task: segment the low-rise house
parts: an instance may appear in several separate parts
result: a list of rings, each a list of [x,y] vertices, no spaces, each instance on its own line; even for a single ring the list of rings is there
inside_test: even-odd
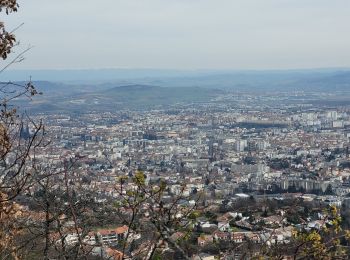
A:
[[[122,240],[126,237],[128,230],[128,228],[125,224],[124,226],[116,228],[117,229],[107,229],[99,230],[97,234],[97,235],[102,243],[105,244],[111,244],[116,243],[121,240]]]
[[[228,232],[230,230],[230,226],[229,222],[225,222],[227,221],[223,222],[219,222],[218,225],[218,229],[223,232]]]
[[[244,241],[245,237],[244,233],[238,232],[234,232],[233,231],[232,236],[231,238],[234,243],[242,243]]]
[[[78,243],[79,241],[79,239],[78,234],[74,233],[66,235],[64,239],[66,244],[70,245],[74,245]],[[60,240],[56,241],[59,242],[60,242]]]
[[[281,226],[286,223],[286,219],[282,216],[277,215],[274,215],[267,217],[263,219],[265,223],[265,224],[270,225],[276,225]]]
[[[256,243],[260,243],[261,241],[261,239],[258,233],[252,232],[249,232],[245,233],[245,235],[246,239],[252,242]]]
[[[269,241],[271,244],[279,244],[285,242],[285,240],[284,236],[282,232],[275,230],[277,231],[274,231],[271,235],[269,240],[268,243],[269,245]]]
[[[236,217],[242,218],[242,216],[243,218],[242,213],[236,212],[230,212],[226,213],[229,214],[232,220],[232,218],[238,218]]]
[[[238,227],[248,230],[252,230],[253,228],[253,227],[250,223],[245,220],[239,220],[241,221],[237,221],[236,220],[235,225]]]
[[[61,244],[63,239],[66,244],[70,246],[73,246],[79,243],[79,239],[81,238],[83,243],[83,244],[92,246],[97,244],[95,232],[90,232],[86,235],[81,234],[82,231],[78,229],[79,233],[73,232],[75,231],[70,231],[64,234],[57,233],[53,233],[50,235],[52,240],[56,241],[56,244]]]
[[[218,226],[214,224],[212,224],[208,222],[207,222],[202,225],[201,226],[201,227],[203,231],[203,232],[207,233],[211,233],[218,229]]]
[[[229,232],[216,231],[213,233],[213,237],[217,240],[223,240],[227,241],[231,239],[231,236]]]
[[[125,259],[125,257],[123,253],[115,249],[110,248],[106,248],[105,252],[106,250],[107,259],[116,260],[120,260]]]
[[[87,236],[84,237],[83,241],[85,244],[92,245],[96,245],[97,243],[96,238],[96,234],[93,232],[89,232]]]

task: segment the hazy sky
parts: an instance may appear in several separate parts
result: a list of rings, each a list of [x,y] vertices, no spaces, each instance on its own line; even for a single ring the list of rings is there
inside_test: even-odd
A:
[[[19,0],[20,6],[19,12],[5,19],[11,28],[23,22],[24,26],[16,33],[23,46],[32,45],[36,47],[26,55],[26,60],[15,68],[42,69],[83,68],[124,68],[237,69],[299,68],[312,67],[350,67],[350,0],[94,0]]]

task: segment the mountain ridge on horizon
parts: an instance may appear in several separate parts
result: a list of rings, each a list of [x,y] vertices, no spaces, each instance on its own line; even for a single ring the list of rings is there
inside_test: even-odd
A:
[[[8,70],[1,73],[0,78],[1,81],[27,81],[31,79],[34,81],[46,81],[69,82],[76,82],[80,83],[87,82],[102,82],[106,81],[155,78],[199,77],[206,76],[248,75],[285,75],[322,74],[334,74],[346,72],[350,72],[350,68],[318,68],[296,69],[244,69],[240,70],[220,69],[194,69],[190,70],[182,69],[135,69],[112,68],[108,69],[59,69],[55,70],[49,69],[27,70]]]

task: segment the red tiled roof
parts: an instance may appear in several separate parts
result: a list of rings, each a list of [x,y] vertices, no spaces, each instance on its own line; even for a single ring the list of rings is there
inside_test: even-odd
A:
[[[109,257],[108,259],[121,260],[123,259],[124,254],[121,252],[115,249],[109,248],[108,249],[107,247],[106,252]]]
[[[118,234],[122,234],[127,232],[128,230],[128,226],[124,225],[124,226],[113,229],[103,229],[98,231],[100,235]]]

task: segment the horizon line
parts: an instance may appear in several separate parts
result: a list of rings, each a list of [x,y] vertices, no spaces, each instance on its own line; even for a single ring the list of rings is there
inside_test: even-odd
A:
[[[52,68],[48,69],[42,68],[43,69],[37,68],[32,69],[28,68],[20,69],[8,69],[2,73],[11,72],[36,71],[50,71],[54,72],[67,71],[91,71],[114,70],[146,70],[173,71],[193,72],[200,71],[210,71],[215,72],[226,71],[230,72],[249,71],[289,71],[315,70],[350,70],[350,67],[317,67],[295,68],[245,68],[239,69],[221,68],[217,69],[207,68],[197,68],[191,69],[183,68],[185,69],[177,68],[151,68],[133,67],[135,68],[127,67],[103,67],[99,68],[66,68],[68,69],[60,68]]]

